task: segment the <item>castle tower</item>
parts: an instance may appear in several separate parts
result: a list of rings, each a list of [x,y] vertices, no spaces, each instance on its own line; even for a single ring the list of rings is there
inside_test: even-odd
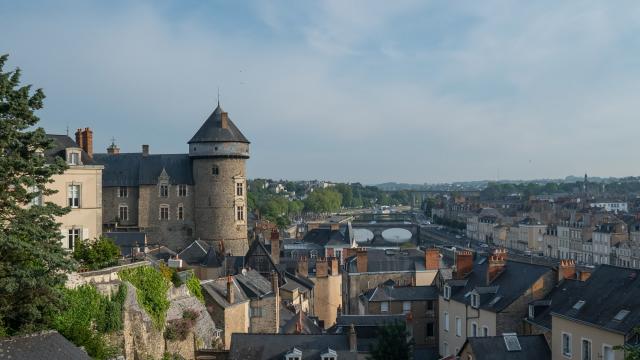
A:
[[[223,247],[225,252],[237,256],[244,256],[248,249],[247,226],[247,212],[246,161],[249,157],[249,142],[218,104],[216,108],[189,142],[189,155],[192,160],[193,177],[195,184],[195,237],[208,242],[219,248]]]

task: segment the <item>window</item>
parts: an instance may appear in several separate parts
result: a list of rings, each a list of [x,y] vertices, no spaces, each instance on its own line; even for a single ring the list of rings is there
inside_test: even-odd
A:
[[[471,337],[477,337],[478,335],[478,327],[477,323],[473,322],[471,324]]]
[[[34,197],[31,200],[31,205],[42,206],[43,204],[43,197],[41,192],[39,192],[38,188],[35,186],[34,186],[30,188],[30,193],[34,194],[35,193]]]
[[[603,344],[603,355],[602,360],[614,360],[614,356],[613,347],[610,345]]]
[[[260,307],[250,307],[250,317],[262,317],[262,308]]]
[[[79,228],[73,228],[68,230],[68,249],[73,250],[75,245],[79,239],[80,237],[81,229]]]
[[[68,188],[68,206],[72,208],[78,208],[80,204],[80,185],[69,185]]]
[[[528,315],[529,319],[533,319],[535,317],[534,306],[535,305],[530,304],[528,308]]]
[[[591,341],[587,339],[582,339],[581,344],[581,350],[582,354],[581,356],[581,360],[592,360],[592,349],[591,351],[592,346]]]
[[[182,204],[179,204],[177,208],[177,219],[180,220],[184,220],[184,209]]]
[[[434,302],[430,300],[428,300],[427,303],[427,310],[434,310]]]
[[[435,330],[434,323],[427,323],[426,326],[426,335],[427,337],[431,337],[435,336]]]
[[[168,185],[165,184],[161,184],[159,187],[159,196],[162,197],[168,197],[169,189],[168,190]]]
[[[444,288],[443,296],[445,300],[449,300],[451,295],[451,287],[449,285],[445,285]]]
[[[162,220],[169,220],[169,206],[167,205],[160,205],[159,214],[159,219]]]
[[[76,152],[71,152],[67,155],[69,155],[68,162],[69,165],[79,165],[80,163],[80,153]]]
[[[326,352],[322,354],[321,355],[321,360],[335,360],[337,359],[337,355],[336,351],[330,348],[328,348]]]
[[[187,185],[183,184],[179,184],[177,188],[179,198],[180,197],[186,197],[187,195]]]
[[[444,312],[444,321],[443,319],[444,325],[444,329],[445,331],[449,331],[449,314],[448,312]]]
[[[243,196],[244,190],[244,184],[241,182],[237,183],[236,184],[236,195],[239,196]]]
[[[572,353],[571,344],[571,334],[566,333],[562,333],[562,354],[567,357],[571,357]]]
[[[381,312],[383,313],[387,313],[389,310],[389,303],[387,302],[381,302]]]
[[[404,301],[403,304],[403,314],[407,314],[407,313],[411,312],[411,302],[409,301]]]
[[[119,208],[119,220],[122,221],[127,221],[129,220],[128,211],[128,206],[124,205],[120,205]]]
[[[294,348],[285,355],[285,359],[288,360],[301,360],[302,356],[302,352],[298,349],[294,347]]]
[[[213,165],[215,166],[212,167],[212,175],[216,176],[219,175],[219,170],[218,166]]]
[[[475,308],[478,308],[479,306],[479,294],[477,294],[473,293],[472,295],[471,293],[471,306]]]
[[[449,343],[445,342],[443,344],[443,354],[441,355],[445,356],[445,357],[449,355],[449,349],[448,344]]]
[[[489,331],[489,330],[487,326],[483,326],[482,329],[482,336],[485,337],[490,336],[488,335]]]
[[[128,188],[124,186],[120,186],[119,188],[118,197],[122,197],[124,198],[128,197]]]
[[[456,335],[457,337],[461,337],[462,335],[461,331],[462,325],[461,318],[459,317],[457,317],[455,318],[456,322]]]
[[[236,220],[239,221],[244,221],[244,207],[242,206],[237,206],[236,209]]]

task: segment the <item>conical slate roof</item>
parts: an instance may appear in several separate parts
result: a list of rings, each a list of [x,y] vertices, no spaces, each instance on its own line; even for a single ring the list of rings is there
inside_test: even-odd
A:
[[[216,108],[188,143],[215,142],[233,142],[250,143],[246,138],[229,118],[219,104]],[[224,124],[222,115],[227,116],[226,127]]]

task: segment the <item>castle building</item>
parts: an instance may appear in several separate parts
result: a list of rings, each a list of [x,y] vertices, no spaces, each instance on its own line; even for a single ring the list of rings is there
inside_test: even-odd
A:
[[[247,215],[246,161],[249,157],[249,142],[219,105],[188,142],[188,154],[151,154],[148,145],[142,145],[141,153],[122,153],[113,142],[104,154],[94,154],[95,162],[104,166],[103,179],[103,226],[112,231],[144,231],[147,235],[149,245],[160,244],[179,252],[198,238],[234,256],[244,256],[248,249]]]

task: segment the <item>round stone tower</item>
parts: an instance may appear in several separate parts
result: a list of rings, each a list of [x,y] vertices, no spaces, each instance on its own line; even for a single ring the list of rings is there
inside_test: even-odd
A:
[[[214,245],[218,248],[224,248],[224,252],[236,256],[244,256],[248,249],[247,214],[246,161],[249,157],[249,142],[218,104],[216,108],[189,142],[189,155],[192,160],[193,177],[195,185],[194,203],[195,227],[195,236]]]

